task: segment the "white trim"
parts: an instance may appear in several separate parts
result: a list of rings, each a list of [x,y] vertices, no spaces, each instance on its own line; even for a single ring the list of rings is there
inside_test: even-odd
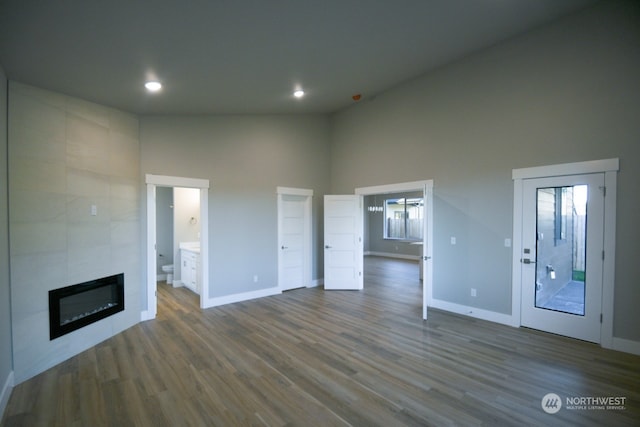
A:
[[[200,258],[200,278],[201,282],[200,287],[200,306],[203,310],[205,307],[205,302],[209,300],[210,283],[209,278],[210,273],[209,264],[209,200],[208,202],[209,183],[207,179],[205,186],[200,187],[200,215],[202,219],[200,223],[200,241],[201,245]]]
[[[512,316],[507,314],[498,313],[493,311],[486,310],[441,300],[433,299],[431,302],[430,307],[439,309],[458,314],[505,325],[512,326]]]
[[[174,187],[197,188],[209,188],[209,180],[205,179],[182,177],[167,176],[161,175],[145,174],[145,184],[152,184],[158,186]]]
[[[422,191],[424,199],[425,218],[424,237],[423,255],[425,259],[422,266],[423,270],[423,319],[427,320],[427,307],[431,305],[433,300],[433,196],[433,180],[423,180],[401,183],[355,188],[355,194],[363,196],[367,195],[384,194],[397,192],[416,191]]]
[[[420,255],[413,255],[393,253],[382,252],[370,251],[366,251],[363,256],[376,256],[389,258],[400,259],[415,261],[420,261]]]
[[[570,163],[515,169],[512,170],[512,179],[522,179],[537,178],[559,176],[576,175],[594,173],[599,173],[619,170],[619,158]]]
[[[278,194],[287,195],[306,196],[308,197],[313,196],[313,190],[311,189],[292,188],[288,187],[277,187],[276,192]]]
[[[433,180],[424,180],[420,181],[417,181],[383,185],[355,188],[355,194],[364,195],[369,195],[390,193],[412,191],[420,191],[424,190],[425,186],[433,185]]]
[[[152,184],[147,184],[147,239],[146,246],[147,256],[146,260],[147,270],[147,309],[144,316],[140,320],[146,320],[155,319],[157,312],[157,284],[156,280],[157,268],[157,261],[156,254],[157,254],[156,241],[156,186]]]
[[[621,338],[612,338],[612,349],[615,350],[633,354],[640,355],[640,342]]]
[[[226,296],[218,297],[211,298],[205,301],[205,306],[201,308],[208,308],[255,299],[260,298],[282,294],[281,290],[277,287],[270,288],[230,295]]]
[[[522,291],[521,284],[522,266],[520,262],[520,249],[522,246],[522,238],[523,224],[522,220],[523,208],[523,188],[524,184],[522,179],[518,179],[514,181],[514,197],[513,220],[512,249],[512,293],[511,326],[518,327],[521,325],[521,305]]]
[[[2,419],[8,403],[9,399],[11,395],[14,384],[14,372],[10,371],[0,393],[0,420]]]
[[[614,297],[615,289],[615,244],[616,222],[617,174],[619,167],[619,158],[608,159],[517,169],[511,171],[514,182],[513,234],[512,257],[512,326],[521,326],[521,283],[522,265],[520,261],[520,250],[522,243],[523,188],[525,179],[532,179],[556,176],[565,176],[595,173],[604,173],[606,192],[604,211],[604,244],[605,258],[603,264],[602,303],[601,346],[607,348],[614,348],[621,339],[613,338]]]
[[[603,263],[602,284],[603,282],[602,306],[601,345],[605,348],[614,348],[613,337],[613,328],[615,288],[615,265],[616,231],[617,180],[617,171],[607,171],[605,174],[605,188],[607,188],[604,203],[604,237],[603,248],[605,255],[605,259]]]
[[[309,287],[316,287],[323,286],[324,282],[324,279],[322,278],[318,278],[320,279],[314,279]]]

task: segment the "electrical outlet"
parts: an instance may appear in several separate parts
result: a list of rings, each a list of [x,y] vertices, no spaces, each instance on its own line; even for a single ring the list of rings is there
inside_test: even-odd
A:
[[[456,237],[452,236],[450,239],[451,245],[456,245],[457,241]]]
[[[511,247],[511,239],[509,238],[505,238],[504,241],[504,246],[507,247]]]
[[[471,288],[471,297],[475,297],[477,296],[477,292],[475,288]]]
[[[254,283],[257,283],[258,281],[258,275],[254,275],[253,278]]]

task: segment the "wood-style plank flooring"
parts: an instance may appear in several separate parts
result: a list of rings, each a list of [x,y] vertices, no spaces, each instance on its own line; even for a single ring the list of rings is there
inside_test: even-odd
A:
[[[493,426],[640,425],[640,357],[604,349],[592,344],[522,328],[517,329],[431,309],[426,322],[421,319],[421,290],[416,263],[380,258],[366,258],[365,291],[324,291],[319,288],[293,290],[280,295],[200,311],[196,296],[186,289],[159,286],[158,319],[142,323],[15,387],[1,426],[224,426],[247,425],[290,426],[323,426],[482,425]],[[563,409],[553,416],[542,411],[541,398],[550,392],[566,397],[625,397],[625,410]]]

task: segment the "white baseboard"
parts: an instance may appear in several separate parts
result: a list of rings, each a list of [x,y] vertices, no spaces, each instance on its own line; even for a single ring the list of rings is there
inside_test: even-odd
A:
[[[613,345],[612,349],[615,350],[633,354],[640,355],[640,342],[636,341],[613,337]]]
[[[141,310],[140,321],[144,322],[145,321],[154,319],[154,317],[151,317],[148,310],[143,310],[142,312]]]
[[[504,314],[469,306],[462,305],[441,300],[433,299],[428,307],[429,308],[435,308],[454,313],[502,324],[510,326],[515,326],[511,315]],[[428,316],[428,309],[427,311],[427,318]]]
[[[311,285],[307,286],[307,288],[318,287],[323,285],[324,283],[324,279],[322,278],[318,279],[313,279]]]
[[[373,251],[368,251],[364,253],[364,256],[377,256],[391,258],[418,261],[421,257],[414,255],[401,254],[395,253],[377,252]]]
[[[245,301],[269,296],[278,295],[282,293],[279,287],[274,287],[265,289],[236,294],[220,297],[209,298],[208,300],[204,302],[203,308],[209,308],[223,305],[233,303]]]
[[[15,372],[11,371],[8,376],[2,388],[0,395],[0,420],[2,419],[12,391],[14,384],[14,373]]]

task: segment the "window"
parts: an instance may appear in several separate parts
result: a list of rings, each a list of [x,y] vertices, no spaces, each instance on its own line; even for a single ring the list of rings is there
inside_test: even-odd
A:
[[[386,199],[384,205],[385,218],[384,229],[384,238],[389,239],[418,240],[422,240],[423,234],[423,220],[424,202],[423,198],[395,198],[393,199]]]

